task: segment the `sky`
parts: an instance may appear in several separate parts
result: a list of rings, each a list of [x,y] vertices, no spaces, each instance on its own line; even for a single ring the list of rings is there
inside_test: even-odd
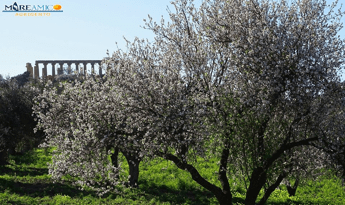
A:
[[[144,24],[143,19],[148,19],[148,13],[158,24],[162,16],[166,20],[170,19],[166,8],[168,7],[172,12],[174,7],[170,4],[170,0],[103,0],[99,1],[93,0],[17,0],[0,0],[0,74],[5,77],[8,76],[13,77],[26,71],[26,63],[30,63],[34,65],[36,60],[102,60],[106,55],[107,49],[111,53],[118,49],[126,50],[126,44],[123,37],[131,41],[136,37],[149,39],[151,41],[155,38],[152,31],[143,29]],[[19,16],[19,14],[29,13],[3,12],[6,6],[14,5],[15,1],[19,5],[30,5],[30,7],[41,5],[49,5],[48,9],[52,9],[54,5],[61,5],[60,12],[47,12],[41,14],[47,16]],[[345,28],[343,28],[339,34],[341,39],[345,39]],[[199,6],[202,0],[196,0],[195,5]],[[48,75],[51,75],[51,70],[48,65]],[[329,4],[334,1],[326,0]],[[344,6],[341,11],[345,10]],[[341,20],[344,22],[345,17]]]

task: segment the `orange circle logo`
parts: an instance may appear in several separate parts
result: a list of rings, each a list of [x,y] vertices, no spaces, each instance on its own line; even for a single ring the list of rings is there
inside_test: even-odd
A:
[[[54,4],[53,9],[57,10],[60,10],[62,8],[61,5],[55,5]]]

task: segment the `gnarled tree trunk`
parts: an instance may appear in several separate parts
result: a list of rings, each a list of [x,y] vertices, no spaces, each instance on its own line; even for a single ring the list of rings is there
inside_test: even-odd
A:
[[[134,153],[121,150],[121,151],[125,157],[128,163],[129,167],[129,173],[130,177],[129,180],[129,184],[127,184],[131,187],[136,188],[140,187],[138,186],[139,170],[139,166],[141,159],[135,154]]]
[[[255,202],[261,189],[264,185],[266,181],[267,177],[267,175],[265,171],[264,171],[262,167],[258,167],[253,170],[250,180],[250,184],[246,194],[245,203],[245,205],[251,205],[255,204]]]
[[[193,180],[203,187],[205,188],[214,194],[218,201],[220,205],[231,205],[232,203],[232,195],[230,191],[230,187],[228,183],[228,181],[226,177],[226,171],[224,162],[226,162],[227,157],[228,153],[228,149],[224,149],[222,154],[222,158],[220,168],[221,172],[220,170],[218,177],[222,185],[222,189],[211,183],[201,176],[194,166],[185,162],[184,162],[177,157],[171,154],[160,153],[156,153],[160,156],[175,163],[175,164],[179,169],[187,171],[191,174]]]

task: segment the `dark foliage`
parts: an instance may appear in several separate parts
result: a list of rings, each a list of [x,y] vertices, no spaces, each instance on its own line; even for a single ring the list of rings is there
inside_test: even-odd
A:
[[[20,87],[25,85],[28,81],[29,83],[30,77],[30,73],[28,71],[24,72],[24,73],[11,78],[11,80],[16,80],[18,84]]]
[[[6,164],[8,154],[14,154],[20,152],[24,152],[38,146],[43,137],[42,132],[33,133],[33,129],[37,123],[34,119],[36,115],[32,115],[33,97],[39,93],[37,88],[28,85],[29,79],[28,71],[22,74],[12,78],[0,82],[0,164]]]

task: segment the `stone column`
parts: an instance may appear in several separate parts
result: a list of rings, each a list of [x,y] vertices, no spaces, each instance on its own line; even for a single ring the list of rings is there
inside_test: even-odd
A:
[[[44,65],[44,67],[42,69],[42,76],[45,80],[47,77],[47,63],[43,63]]]
[[[95,63],[91,63],[91,72],[93,76],[95,72],[94,71],[94,67]]]
[[[58,70],[58,75],[62,75],[63,73],[63,64],[65,63],[59,63],[60,67]]]
[[[100,63],[98,64],[99,66],[99,75],[101,78],[102,74],[102,67]]]
[[[39,66],[37,63],[34,67],[34,73],[35,79],[39,79]]]
[[[78,69],[79,63],[75,62],[74,65],[75,63],[76,69],[77,74],[79,74],[79,67]]]
[[[54,79],[55,75],[55,63],[51,63],[52,67],[52,76]]]
[[[82,63],[84,67],[84,73],[85,77],[87,73],[87,66],[86,68],[87,64],[88,63]]]
[[[72,74],[72,70],[71,65],[73,63],[67,63],[68,67],[67,70],[68,74]]]
[[[33,78],[33,69],[31,65],[31,63],[26,63],[26,66],[27,70],[30,74],[30,78]]]

